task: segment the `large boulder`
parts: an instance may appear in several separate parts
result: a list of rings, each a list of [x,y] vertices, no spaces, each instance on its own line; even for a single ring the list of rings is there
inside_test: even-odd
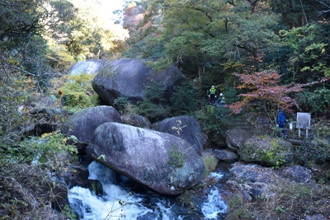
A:
[[[97,73],[102,69],[106,62],[106,60],[98,59],[90,59],[92,60],[87,60],[78,62],[76,63],[69,69],[68,74],[70,75],[74,75],[91,74],[95,74]]]
[[[226,138],[226,143],[228,147],[229,148],[235,151],[237,151],[242,147],[246,140],[252,136],[252,132],[246,129],[240,128],[235,128],[227,131]]]
[[[62,128],[62,134],[72,135],[76,136],[80,142],[84,142],[89,143],[93,134],[94,130],[100,125],[107,122],[121,122],[120,115],[116,109],[110,106],[99,106],[95,107],[91,107],[76,113],[69,118],[64,124]]]
[[[245,141],[243,147],[239,149],[238,153],[242,161],[256,163],[267,166],[271,166],[275,167],[292,162],[293,157],[291,149],[292,147],[291,143],[282,139],[276,138],[269,136],[264,135],[260,136],[255,135]]]
[[[69,115],[68,111],[58,108],[45,107],[43,108],[36,108],[31,110],[29,114],[32,120],[25,126],[23,128],[20,132],[25,136],[28,136],[35,135],[39,136],[45,133],[50,133],[59,129],[62,123]]]
[[[151,127],[151,123],[147,118],[140,115],[134,114],[125,114],[121,116],[122,123],[138,127],[145,128],[149,128]]]
[[[230,169],[230,173],[231,175],[230,182],[237,187],[243,192],[247,192],[250,196],[255,197],[261,196],[266,198],[273,197],[275,192],[282,185],[277,185],[277,183],[284,183],[284,179],[276,173],[274,169],[253,164],[245,164],[237,162],[232,165]]]
[[[295,166],[288,167],[283,170],[282,170],[280,174],[286,178],[287,178],[296,182],[305,183],[309,183],[313,182],[313,180],[312,171],[308,168],[298,165],[293,165]]]
[[[102,70],[99,71],[92,83],[94,89],[105,103],[112,105],[114,100],[118,97],[124,97],[132,101],[142,100],[145,96],[145,91],[147,87],[157,83],[166,88],[164,89],[169,89],[183,80],[184,76],[179,69],[173,66],[168,67],[164,71],[156,73],[152,68],[147,66],[141,59],[120,59],[115,61],[107,63]]]
[[[87,149],[87,153],[100,162],[109,167],[129,177],[134,180],[143,184],[162,194],[169,195],[177,195],[200,182],[203,178],[204,164],[201,158],[187,141],[173,135],[123,124],[117,123],[106,123],[99,126],[94,133],[91,144]]]
[[[175,116],[177,117],[168,118],[154,124],[153,124],[152,128],[156,130],[161,132],[165,132],[182,138],[186,140],[193,145],[196,151],[200,154],[202,153],[203,147],[203,136],[202,134],[200,125],[198,121],[194,118],[190,116]]]
[[[232,163],[238,161],[239,157],[236,153],[226,149],[216,149],[213,151],[213,155],[220,161],[222,161]]]

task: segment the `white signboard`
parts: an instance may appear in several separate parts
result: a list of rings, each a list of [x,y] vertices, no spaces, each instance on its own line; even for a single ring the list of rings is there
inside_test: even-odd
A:
[[[310,129],[311,127],[311,114],[309,113],[302,112],[298,112],[297,115],[297,122],[296,127],[299,129]]]

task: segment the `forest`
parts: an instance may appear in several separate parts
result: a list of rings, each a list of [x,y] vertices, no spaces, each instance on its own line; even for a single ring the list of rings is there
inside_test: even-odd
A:
[[[297,202],[296,206],[285,209],[283,205],[288,198],[280,197],[274,208],[276,214],[268,216],[260,214],[263,202],[267,203],[266,198],[258,198],[249,203],[244,203],[240,200],[232,205],[237,210],[229,213],[226,219],[258,219],[258,213],[265,219],[298,219],[303,219],[309,212],[319,214],[311,206],[322,206],[322,220],[330,217],[329,183],[330,179],[330,0],[123,0],[123,8],[115,11],[108,10],[105,17],[100,16],[101,1],[63,0],[0,0],[0,195],[0,219],[58,219],[77,219],[69,204],[62,201],[55,205],[47,205],[56,195],[45,191],[66,191],[52,184],[52,180],[43,180],[45,171],[64,172],[79,161],[77,140],[58,132],[59,123],[66,121],[57,112],[62,110],[71,115],[84,109],[105,104],[91,86],[94,75],[69,75],[68,71],[75,63],[91,60],[141,59],[149,67],[160,73],[172,64],[181,71],[186,81],[173,89],[173,95],[168,98],[166,89],[156,83],[146,89],[146,98],[136,103],[124,97],[118,97],[112,104],[122,114],[139,114],[154,123],[170,117],[186,114],[197,119],[207,139],[206,149],[226,149],[226,135],[230,129],[240,126],[254,126],[258,135],[273,135],[277,133],[276,122],[277,109],[282,109],[288,122],[295,122],[297,112],[311,113],[311,127],[309,135],[316,147],[312,147],[307,158],[305,148],[296,150],[296,163],[314,170],[315,181],[323,186],[316,193],[307,187],[293,193],[292,201],[310,201],[310,206]],[[208,91],[213,84],[218,96],[223,95],[224,108],[209,104]],[[265,117],[270,129],[263,130],[255,125],[258,117]],[[297,136],[296,131],[288,131],[291,142],[306,143]],[[62,152],[68,152],[72,155],[68,161],[61,161],[56,157],[64,157]],[[48,217],[55,209],[59,212],[54,218]],[[50,113],[49,106],[58,108]],[[36,195],[29,195],[28,190],[34,191]],[[31,166],[37,158],[38,166]],[[277,163],[273,168],[279,168]],[[300,213],[296,209],[303,209]]]

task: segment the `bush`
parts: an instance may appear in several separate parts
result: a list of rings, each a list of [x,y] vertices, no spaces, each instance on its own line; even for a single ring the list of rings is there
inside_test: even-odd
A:
[[[174,88],[174,90],[173,94],[170,99],[171,109],[172,115],[176,116],[179,115],[183,115],[190,114],[198,109],[197,99],[198,95],[198,93],[196,89],[194,89],[191,83],[186,82]]]
[[[297,94],[297,101],[301,109],[303,109],[308,112],[316,114],[320,116],[328,116],[329,118],[330,112],[330,89],[324,88],[319,88],[313,91],[305,91]]]
[[[154,85],[147,87],[146,91],[145,98],[144,100],[137,104],[136,111],[136,113],[146,117],[151,121],[155,122],[156,121],[161,120],[169,116],[170,110],[170,109],[167,105],[165,97],[164,98],[165,89],[164,87],[158,84],[154,84]]]
[[[86,73],[81,75],[67,75],[63,77],[64,82],[58,89],[58,94],[61,98],[61,101],[67,110],[74,112],[90,107],[95,106],[99,104],[99,100],[98,96],[92,87],[91,83],[95,76],[95,75],[91,74],[87,75]]]
[[[224,145],[225,143],[225,136],[226,132],[234,122],[235,120],[236,119],[231,116],[231,110],[225,107],[218,107],[211,105],[206,105],[201,108],[201,110],[197,111],[194,113],[194,117],[200,122],[202,129],[207,135],[210,141],[218,146],[220,145]]]
[[[5,148],[3,150],[5,154],[0,160],[5,163],[9,162],[30,163],[46,163],[50,157],[54,156],[54,154],[64,152],[69,152],[74,154],[78,153],[76,147],[72,145],[66,144],[68,140],[63,134],[57,133],[48,133],[50,134],[45,134],[41,137],[33,137],[24,140],[20,142],[15,146],[8,146]],[[74,140],[74,137],[70,138]]]
[[[86,108],[92,106],[90,98],[84,93],[82,92],[72,92],[62,96],[61,101],[61,102],[63,105],[72,109],[72,108],[76,108],[81,109]]]

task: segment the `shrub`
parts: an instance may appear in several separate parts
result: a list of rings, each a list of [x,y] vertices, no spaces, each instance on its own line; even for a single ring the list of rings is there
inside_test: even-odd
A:
[[[154,85],[147,87],[145,97],[145,99],[137,104],[136,113],[142,115],[146,117],[151,121],[156,121],[161,120],[169,116],[170,109],[167,105],[165,97],[164,98],[165,89],[164,87],[158,84],[154,84]]]
[[[235,118],[232,117],[231,112],[228,108],[222,107],[218,107],[210,105],[207,105],[202,107],[199,111],[194,112],[194,117],[200,122],[202,129],[207,135],[210,140],[218,145],[223,145],[225,140],[225,136],[226,132],[234,122]]]
[[[329,116],[330,114],[330,89],[324,88],[319,88],[313,91],[305,91],[297,94],[296,97],[298,103],[301,109],[305,109],[303,110],[305,111],[319,115]]]
[[[45,134],[41,137],[32,137],[24,140],[20,142],[15,146],[11,146],[4,149],[5,153],[1,160],[5,162],[6,161],[14,162],[39,163],[46,163],[50,157],[57,153],[65,152],[69,152],[73,154],[77,154],[77,150],[75,146],[67,144],[66,143],[68,139],[63,134],[57,133],[48,133],[50,134]]]
[[[58,94],[61,98],[62,103],[67,110],[74,112],[90,107],[98,105],[99,101],[98,96],[92,87],[91,83],[95,76],[95,75],[91,74],[87,75],[86,73],[81,75],[67,75],[63,77],[64,82],[58,89]]]
[[[192,84],[187,82],[174,88],[174,90],[173,94],[170,98],[171,109],[172,115],[176,116],[177,115],[190,114],[198,109],[197,99],[198,95],[197,90],[193,88]]]
[[[73,108],[80,108],[78,109],[86,108],[92,106],[90,98],[84,93],[82,92],[71,92],[67,94],[63,96],[62,95],[61,102],[63,105],[72,109]]]

